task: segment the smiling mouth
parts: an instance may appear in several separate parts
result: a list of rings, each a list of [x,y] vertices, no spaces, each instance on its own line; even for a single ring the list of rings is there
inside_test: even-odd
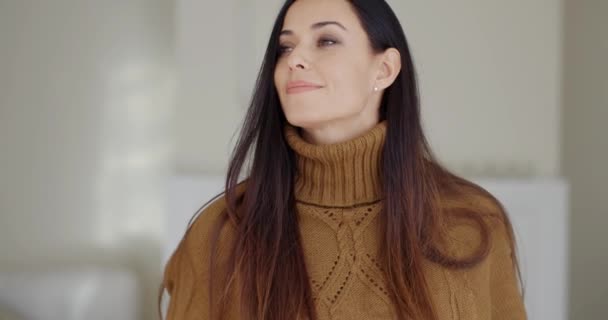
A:
[[[300,86],[296,87],[288,88],[287,91],[288,94],[294,94],[298,93],[307,92],[322,88],[323,87],[315,86]]]

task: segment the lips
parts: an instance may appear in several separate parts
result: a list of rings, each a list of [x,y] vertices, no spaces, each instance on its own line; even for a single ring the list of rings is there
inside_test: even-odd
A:
[[[305,81],[293,81],[288,83],[287,88],[287,93],[296,93],[309,91],[318,89],[322,87],[322,86],[317,84]]]

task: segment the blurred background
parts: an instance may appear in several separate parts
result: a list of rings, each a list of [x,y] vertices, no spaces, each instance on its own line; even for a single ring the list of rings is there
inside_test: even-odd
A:
[[[226,0],[222,1],[172,0],[70,1],[0,0],[0,316],[10,313],[16,319],[156,319],[156,297],[163,265],[193,213],[217,190],[245,110],[275,16],[283,1]],[[605,319],[605,303],[608,299],[608,207],[607,203],[608,159],[608,1],[581,0],[489,1],[388,0],[402,22],[418,69],[424,124],[433,149],[444,163],[456,172],[484,184],[511,208],[524,256],[524,268],[530,288],[526,302],[534,319]]]

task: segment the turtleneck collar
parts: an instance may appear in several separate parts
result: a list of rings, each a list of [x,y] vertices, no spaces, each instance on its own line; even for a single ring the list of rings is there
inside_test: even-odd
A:
[[[297,172],[296,183],[294,189],[296,200],[303,202],[322,206],[335,207],[345,207],[374,202],[382,198],[381,169],[381,157],[386,135],[386,120],[383,120],[362,135],[344,142],[325,145],[315,145],[304,140],[297,128],[287,123],[284,129],[286,141],[296,154]]]

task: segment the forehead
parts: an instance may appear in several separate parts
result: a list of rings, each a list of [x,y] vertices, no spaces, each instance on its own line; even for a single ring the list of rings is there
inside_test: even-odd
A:
[[[350,30],[356,28],[359,22],[351,6],[347,0],[298,0],[293,3],[287,11],[283,25],[284,29],[289,29],[298,32],[308,31],[310,26],[315,23],[321,21],[336,21],[340,23]]]

